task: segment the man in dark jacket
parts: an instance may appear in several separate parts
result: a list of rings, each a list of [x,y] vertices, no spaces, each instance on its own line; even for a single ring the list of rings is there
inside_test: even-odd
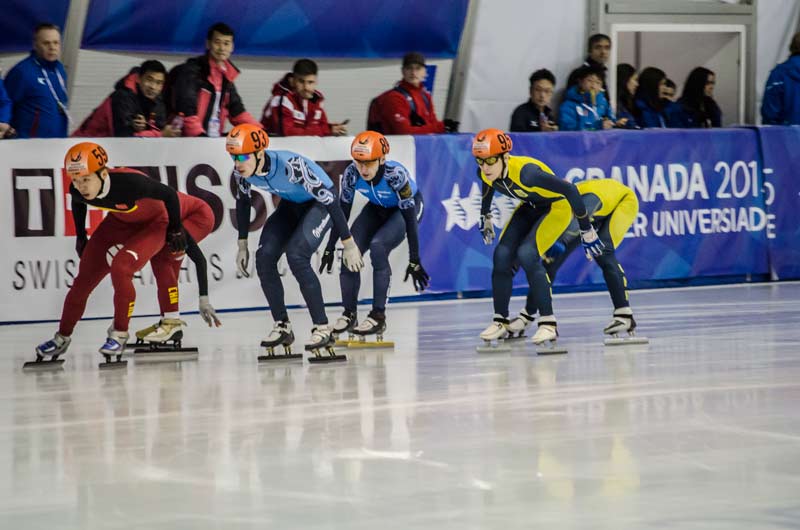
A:
[[[529,101],[517,107],[513,112],[509,129],[512,132],[544,132],[557,131],[558,127],[554,120],[550,106],[556,82],[554,74],[546,69],[541,69],[534,72],[529,79],[530,85],[529,89],[530,95]]]
[[[262,118],[262,127],[272,136],[342,136],[348,134],[344,123],[329,123],[327,115],[323,106],[324,96],[316,89],[318,69],[317,64],[308,58],[296,61],[291,72],[287,74],[273,86],[272,95],[265,106]]]
[[[34,31],[34,49],[29,56],[18,63],[10,70],[5,79],[5,87],[13,104],[11,124],[20,138],[66,138],[69,121],[68,115],[67,76],[64,67],[60,60],[61,52],[60,29],[52,24],[39,24]]]
[[[764,93],[761,109],[763,124],[800,125],[800,31],[794,35],[790,45],[790,51],[791,55],[788,60],[776,66],[769,75]]]
[[[249,123],[259,125],[257,121],[246,111],[234,84],[239,71],[229,60],[234,48],[234,31],[224,23],[217,23],[208,28],[206,45],[207,53],[203,56],[192,58],[177,66],[170,72],[167,102],[171,112],[182,119],[182,136],[199,136],[220,137],[223,133],[226,119],[235,125]]]
[[[112,136],[123,137],[175,137],[181,134],[180,128],[166,124],[166,111],[162,96],[162,92],[166,76],[166,69],[160,61],[147,60],[140,67],[136,67],[116,83],[114,92],[102,102],[72,135],[78,137],[108,137]]]
[[[421,54],[413,52],[404,55],[402,65],[402,80],[393,88],[379,95],[370,105],[368,120],[368,129],[385,134],[412,134],[441,133],[455,131],[458,123],[447,120],[448,124],[437,119],[430,94],[423,84],[427,74],[425,60]]]
[[[569,88],[576,85],[578,81],[577,76],[579,70],[583,67],[590,66],[602,69],[602,74],[601,78],[603,90],[607,90],[607,64],[609,60],[611,51],[611,38],[604,34],[593,34],[588,41],[588,55],[582,65],[570,73],[566,88]]]

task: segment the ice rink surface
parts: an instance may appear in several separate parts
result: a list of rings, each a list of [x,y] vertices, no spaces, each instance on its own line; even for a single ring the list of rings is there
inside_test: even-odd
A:
[[[603,347],[601,330],[611,317],[607,293],[555,297],[555,308],[566,356],[537,357],[529,341],[516,346],[510,354],[476,354],[477,335],[491,320],[491,300],[390,305],[387,338],[398,343],[394,351],[349,351],[346,364],[315,366],[300,361],[258,366],[259,342],[271,324],[263,312],[223,314],[224,328],[208,331],[197,315],[190,315],[187,342],[201,347],[199,362],[129,366],[127,371],[99,372],[97,349],[105,338],[106,321],[80,322],[62,373],[21,373],[36,344],[51,337],[56,325],[1,326],[0,407],[0,527],[4,529],[371,529],[717,529],[768,530],[800,527],[800,283],[776,284],[633,292],[631,296],[641,334],[650,337],[650,346]],[[309,317],[298,309],[292,317],[299,343],[308,337]],[[149,325],[152,319],[134,319],[132,330]],[[523,300],[514,299],[511,310],[519,310]],[[339,309],[329,308],[331,321]]]

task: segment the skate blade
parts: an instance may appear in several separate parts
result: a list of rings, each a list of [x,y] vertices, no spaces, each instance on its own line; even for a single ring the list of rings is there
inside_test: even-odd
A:
[[[103,371],[107,371],[121,369],[127,369],[127,361],[122,359],[121,361],[117,361],[103,362],[98,364],[98,368]]]
[[[136,351],[134,358],[137,364],[159,363],[166,362],[174,362],[197,361],[199,356],[198,348],[183,348],[170,351],[152,351],[150,350]]]
[[[63,364],[66,359],[59,359],[55,360],[30,361],[24,363],[22,368],[24,372],[33,372],[56,371],[63,371]]]
[[[537,355],[545,356],[548,355],[560,355],[568,353],[568,349],[564,346],[545,344],[541,344],[539,345],[535,345]]]
[[[382,348],[387,349],[391,348],[392,350],[395,346],[395,343],[392,341],[350,341],[346,343],[346,347],[350,349],[363,349],[376,348],[374,349]]]
[[[324,364],[338,362],[343,362],[347,360],[346,355],[342,354],[331,355],[326,353],[319,356],[314,355],[308,358],[309,363],[316,364]]]
[[[489,354],[498,353],[511,353],[511,347],[506,344],[501,344],[497,345],[482,345],[476,347],[476,353],[485,353]]]
[[[604,345],[609,346],[639,345],[649,344],[649,338],[644,337],[633,336],[635,337],[624,337],[608,338],[604,339]]]
[[[293,360],[302,359],[303,355],[298,353],[296,354],[285,354],[265,355],[261,355],[257,357],[258,363],[266,363],[278,361]]]

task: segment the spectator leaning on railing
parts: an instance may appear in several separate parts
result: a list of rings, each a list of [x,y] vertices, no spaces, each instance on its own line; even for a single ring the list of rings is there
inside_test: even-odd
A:
[[[216,23],[208,29],[206,42],[207,54],[193,58],[174,68],[169,74],[166,100],[170,111],[175,115],[183,115],[182,136],[201,136],[218,137],[223,134],[226,119],[235,125],[246,123],[258,125],[258,121],[253,118],[246,110],[234,84],[234,80],[238,77],[239,71],[229,59],[234,49],[234,31],[225,23]]]
[[[138,67],[133,68],[128,74],[116,83],[114,92],[104,100],[72,135],[83,137],[108,137],[112,136],[123,137],[171,137],[180,136],[181,132],[179,128],[166,123],[166,111],[162,96],[162,92],[166,76],[166,69],[160,61],[148,60]]]
[[[67,75],[61,60],[61,38],[59,28],[53,24],[43,23],[36,27],[34,33],[33,50],[28,57],[16,64],[9,72],[5,80],[5,87],[13,104],[11,124],[20,138],[55,138],[66,137],[69,121],[67,106],[68,102],[66,85]]]
[[[557,131],[558,127],[556,123],[550,106],[552,99],[556,82],[555,76],[548,69],[541,69],[532,73],[529,79],[529,100],[516,108],[512,115],[509,130],[513,132],[542,132]]]
[[[790,45],[790,51],[791,55],[788,60],[778,65],[771,71],[766,84],[761,109],[762,119],[765,124],[790,125],[800,125],[800,31],[794,35]]]
[[[696,67],[688,76],[683,88],[682,97],[675,103],[669,104],[666,111],[668,124],[670,127],[683,128],[702,128],[721,127],[721,110],[713,98],[713,93],[716,79],[713,71],[703,67]]]
[[[568,89],[565,98],[559,109],[559,126],[562,131],[601,130],[613,128],[616,120],[602,89],[601,80],[602,70],[595,66],[583,66],[576,75],[578,83]]]
[[[663,98],[663,90],[666,80],[666,74],[660,69],[653,67],[647,67],[639,74],[639,85],[635,93],[634,102],[634,115],[639,126],[643,128],[664,128],[668,126],[665,111],[669,102]]]

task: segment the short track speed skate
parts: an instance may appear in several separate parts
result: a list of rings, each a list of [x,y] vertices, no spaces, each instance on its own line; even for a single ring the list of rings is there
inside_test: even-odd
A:
[[[537,355],[545,355],[566,354],[568,351],[566,347],[557,345],[558,334],[556,321],[554,317],[540,317],[538,324],[538,328],[531,340],[536,347]]]
[[[358,325],[356,314],[345,310],[342,315],[337,319],[333,326],[332,334],[336,340],[335,346],[340,347],[347,347],[355,338],[352,330]],[[344,340],[340,339],[340,336],[345,333],[349,336]]]
[[[338,354],[334,351],[335,339],[332,334],[332,328],[328,325],[317,325],[312,328],[312,335],[309,343],[304,346],[305,350],[310,352],[314,355],[308,358],[310,363],[325,363],[346,361],[346,356]]]
[[[98,364],[99,370],[109,370],[126,368],[128,361],[122,360],[122,356],[129,337],[128,332],[122,332],[110,329],[106,341],[99,350],[99,353],[104,356],[105,362]]]
[[[395,344],[391,341],[384,341],[383,336],[386,329],[385,317],[371,313],[368,317],[352,330],[357,340],[348,341],[347,347],[351,349],[364,348],[394,348]],[[367,337],[371,335],[376,335],[376,341],[368,341]]]
[[[198,348],[194,347],[183,347],[182,343],[183,335],[183,329],[186,323],[179,319],[173,318],[163,318],[155,325],[136,332],[137,342],[134,349],[134,353],[137,363],[151,363],[193,361],[197,360],[199,355]]]
[[[519,313],[519,316],[511,320],[507,326],[507,330],[510,334],[506,340],[524,339],[526,336],[526,331],[533,323],[535,318],[527,313],[524,309]]]
[[[54,371],[63,369],[64,360],[58,357],[66,352],[71,342],[71,338],[62,336],[57,332],[52,339],[43,343],[36,347],[36,360],[24,363],[23,367],[23,371]]]
[[[476,347],[477,353],[506,353],[510,352],[510,346],[504,340],[509,336],[508,325],[509,323],[507,318],[495,316],[493,321],[479,336],[484,343],[484,345]]]
[[[295,339],[290,323],[287,321],[279,321],[274,324],[273,328],[266,338],[261,342],[261,346],[265,349],[265,354],[258,356],[258,362],[266,362],[279,360],[302,359],[302,354],[292,354],[291,347]],[[275,348],[280,346],[283,350],[283,354],[275,354]]]
[[[611,336],[603,341],[606,346],[635,345],[649,344],[649,340],[645,337],[635,336],[636,322],[633,317],[631,309],[628,307],[615,310],[612,321],[604,328],[604,333]],[[627,336],[620,337],[619,333],[627,333]]]

